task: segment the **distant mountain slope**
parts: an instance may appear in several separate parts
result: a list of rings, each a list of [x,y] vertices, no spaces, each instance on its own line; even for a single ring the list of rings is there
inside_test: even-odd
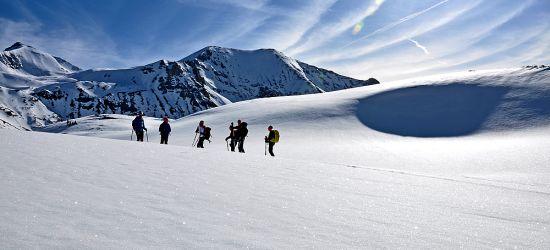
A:
[[[0,86],[0,128],[10,128],[30,130],[34,127],[40,127],[61,120],[59,116],[50,110],[37,98],[31,95],[31,90],[27,89],[12,89]]]
[[[203,49],[179,61],[192,66],[195,71],[204,76],[204,83],[208,84],[232,101],[238,101],[263,97],[317,93],[370,85],[379,83],[374,78],[364,81],[342,76],[330,71],[311,66],[293,59],[276,50],[270,49],[264,49],[248,51],[215,47],[211,46]]]
[[[0,53],[0,72],[2,73],[23,74],[35,76],[46,76],[66,74],[75,72],[80,70],[80,69],[61,58],[52,56],[52,55],[45,53],[33,47],[17,42]]]
[[[207,47],[179,61],[171,61],[161,60],[150,64],[129,69],[94,69],[85,71],[61,58],[54,56],[18,41],[0,54],[0,85],[3,89],[3,98],[0,102],[0,110],[6,110],[0,117],[4,124],[19,124],[15,127],[28,129],[34,126],[40,126],[62,119],[74,118],[93,114],[112,113],[129,115],[141,110],[148,116],[178,118],[204,110],[234,102],[263,97],[310,94],[375,84],[379,82],[372,78],[365,81],[347,77],[297,61],[271,49],[264,49],[249,51],[216,47]]]
[[[57,114],[49,110],[34,94],[35,88],[58,82],[65,78],[66,74],[72,73],[80,70],[78,67],[73,65],[61,58],[50,55],[30,46],[17,42],[0,53],[0,127],[23,129],[30,129],[36,126],[43,126],[49,123],[57,121],[61,119]]]
[[[147,116],[179,118],[200,111],[234,102],[264,97],[310,94],[375,84],[379,82],[372,78],[366,81],[341,76],[333,72],[299,62],[271,49],[248,51],[215,47],[207,47],[177,62],[163,60],[147,65],[129,69],[111,70],[85,70],[67,76],[77,80],[77,84],[69,82],[48,85],[37,89],[35,94],[51,110],[65,118],[107,113],[131,114],[142,110]]]

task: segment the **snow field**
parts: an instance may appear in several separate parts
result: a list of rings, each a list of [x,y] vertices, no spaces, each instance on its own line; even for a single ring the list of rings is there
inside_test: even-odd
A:
[[[150,143],[130,141],[132,116],[105,115],[113,119],[90,116],[77,119],[78,125],[54,124],[43,129],[46,133],[0,130],[2,160],[0,188],[5,192],[0,198],[1,235],[0,248],[255,248],[294,249],[298,248],[349,249],[382,248],[509,248],[546,249],[550,247],[550,191],[549,88],[547,71],[514,70],[472,73],[391,83],[322,94],[262,99],[240,102],[205,111],[171,122],[173,132],[167,145],[159,145],[158,127],[160,119],[146,118]],[[248,122],[249,136],[245,142],[246,154],[227,152],[225,138],[228,134],[229,123],[238,119]],[[202,149],[191,148],[195,127],[201,119],[213,129],[213,140]],[[263,156],[264,138],[268,124],[281,131],[281,141],[275,147],[276,158]]]
[[[548,247],[550,194],[469,181],[417,175],[402,172],[329,164],[307,161],[203,150],[187,147],[18,131],[0,130],[4,143],[0,148],[0,154],[10,156],[3,160],[0,204],[0,216],[2,220],[0,245],[4,248],[298,248],[533,248],[543,249]]]

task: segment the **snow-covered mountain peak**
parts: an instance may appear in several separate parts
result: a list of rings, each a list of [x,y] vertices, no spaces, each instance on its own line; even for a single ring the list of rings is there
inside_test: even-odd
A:
[[[187,56],[180,60],[180,62],[187,62],[195,60],[204,61],[209,59],[215,54],[219,56],[221,55],[225,55],[229,56],[233,54],[235,50],[236,51],[240,51],[237,49],[227,48],[216,46],[207,46],[195,52],[188,56]]]
[[[0,73],[4,73],[20,75],[43,76],[61,75],[80,71],[80,68],[59,57],[55,57],[47,53],[33,47],[20,42],[16,42],[11,46],[5,49],[0,55]]]
[[[24,44],[20,42],[17,42],[15,43],[9,47],[4,50],[5,51],[11,51],[19,49],[27,48],[31,49],[35,49],[34,47]]]
[[[297,61],[287,56],[282,52],[269,48],[265,48],[253,50],[245,50],[215,46],[208,46],[180,60],[180,62],[190,62],[196,60],[203,62],[211,60],[218,60],[216,61],[226,60],[255,59],[253,58],[264,59],[269,58],[277,60],[285,61]]]

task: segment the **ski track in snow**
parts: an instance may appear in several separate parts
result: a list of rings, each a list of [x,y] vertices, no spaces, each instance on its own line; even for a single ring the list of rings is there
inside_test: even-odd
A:
[[[450,181],[483,186],[488,187],[493,187],[499,189],[506,189],[514,191],[524,192],[535,193],[543,195],[550,195],[550,193],[541,191],[532,190],[517,188],[510,187],[502,185],[476,182],[474,180],[490,182],[496,182],[502,184],[507,184],[509,183],[524,186],[538,187],[540,185],[546,185],[548,184],[541,184],[537,185],[520,183],[518,182],[509,182],[476,177],[462,176],[463,179],[449,178],[447,177],[430,175],[408,172],[397,170],[391,169],[387,169],[373,168],[361,166],[349,165],[344,165],[345,167],[349,167],[358,169],[362,169],[372,171],[386,172],[388,173],[406,175],[428,178],[435,179]]]

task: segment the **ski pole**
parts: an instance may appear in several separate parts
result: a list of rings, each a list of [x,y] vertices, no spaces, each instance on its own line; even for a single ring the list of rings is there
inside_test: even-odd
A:
[[[195,133],[195,138],[193,140],[192,146],[195,146],[196,136],[197,138],[197,133]]]
[[[147,130],[145,130],[147,141],[148,143],[148,135]]]
[[[264,150],[264,154],[266,157],[267,153],[267,141],[265,144]]]
[[[133,141],[133,136],[134,130],[132,130],[131,137],[131,141]]]
[[[227,151],[229,151],[229,142],[226,140]]]

